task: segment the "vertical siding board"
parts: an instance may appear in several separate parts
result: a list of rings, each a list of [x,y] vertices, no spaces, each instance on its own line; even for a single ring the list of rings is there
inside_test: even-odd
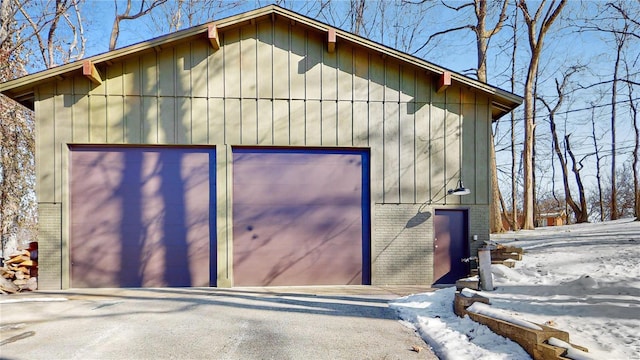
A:
[[[290,72],[284,69],[289,69],[289,47],[289,34],[288,23],[281,20],[277,20],[274,25],[274,38],[273,57],[274,74],[278,74],[277,75],[273,82],[273,96],[277,99],[288,99],[289,97]]]
[[[151,52],[142,57],[141,71],[142,73],[142,92],[143,96],[142,103],[142,143],[155,144],[158,142],[158,101],[157,97],[158,93],[158,68],[156,54],[155,52]]]
[[[414,112],[415,126],[415,170],[416,176],[415,180],[416,196],[417,203],[425,203],[432,199],[431,188],[430,163],[430,120],[429,113],[430,105],[423,103],[415,103],[413,108],[417,110]]]
[[[177,85],[176,80],[177,76],[176,71],[177,64],[175,62],[175,48],[171,47],[164,48],[157,54],[158,68],[158,92],[161,97],[172,97],[176,96],[175,88]]]
[[[125,137],[126,143],[134,144],[143,143],[141,130],[142,126],[141,122],[142,118],[141,110],[142,104],[142,98],[139,96],[127,96],[125,99],[125,111],[124,115],[125,129]]]
[[[400,148],[399,108],[399,103],[390,101],[384,102],[383,139],[383,154],[384,152],[383,163],[384,203],[400,203]]]
[[[415,93],[415,75],[414,70],[405,66],[400,68],[400,88],[399,98],[400,104],[399,109],[400,155],[400,203],[416,203],[416,169],[415,165],[417,160],[416,151],[415,114],[415,105],[412,101]]]
[[[431,197],[435,203],[444,203],[446,194],[445,171],[445,158],[444,149],[445,143],[444,139],[445,135],[445,111],[443,103],[433,103],[430,107],[430,148],[429,166],[430,170],[431,192]]]
[[[323,83],[322,80],[322,59],[324,47],[323,33],[319,33],[315,31],[308,31],[307,35],[305,63],[305,67],[306,99],[319,100],[322,96],[322,91],[321,87]]]
[[[35,152],[36,158],[36,168],[37,184],[36,189],[39,202],[55,202],[55,159],[56,155],[55,136],[55,100],[53,94],[54,90],[51,84],[45,84],[38,89],[39,93],[35,102],[37,119],[36,124],[36,143],[38,151]]]
[[[337,125],[337,141],[339,146],[354,146],[354,134],[356,130],[352,115],[354,106],[353,102],[343,101],[338,101],[336,102],[332,102],[334,106],[337,106],[337,113],[336,117]]]
[[[347,146],[350,144],[351,136],[348,126],[342,129],[338,128],[337,109],[337,101],[321,101],[322,127],[322,145],[329,146],[333,146],[340,145]],[[342,138],[340,137],[349,139],[347,144],[341,143]],[[340,130],[344,133],[339,135]]]
[[[388,101],[398,102],[400,97],[399,95],[400,85],[400,72],[399,65],[396,61],[388,60],[388,58],[385,62],[385,85],[384,92],[385,90],[384,99],[385,101],[390,102]]]
[[[89,96],[90,112],[90,142],[95,143],[105,143],[107,140],[107,114],[106,91],[106,81],[101,84],[90,84]]]
[[[369,100],[369,70],[370,66],[369,61],[369,53],[365,50],[361,48],[355,48],[353,55],[354,72],[353,85],[353,100],[364,101]]]
[[[416,203],[416,170],[415,166],[416,162],[415,145],[415,130],[414,115],[407,112],[409,104],[405,102],[400,104],[400,110],[399,114],[400,118],[399,130],[400,134],[399,168],[400,174],[400,203]]]
[[[368,110],[365,112],[369,117],[368,123],[370,124],[370,130],[369,145],[371,149],[371,183],[372,201],[375,203],[382,203],[386,200],[384,196],[386,184],[382,184],[385,176],[384,171],[383,135],[383,126],[384,110],[382,102],[370,102]]]
[[[384,61],[379,55],[375,54],[371,54],[369,57],[369,101],[384,101],[385,91],[385,66]]]
[[[182,97],[189,97],[193,96],[191,78],[191,70],[193,66],[191,56],[191,43],[184,43],[176,46],[175,49],[175,61],[174,65],[175,77],[175,96],[179,98]]]
[[[416,198],[419,203],[423,203],[433,199],[431,179],[430,159],[431,155],[431,121],[430,113],[431,90],[431,78],[423,71],[416,71],[414,103],[412,111],[414,111],[416,131]]]
[[[225,133],[224,144],[235,145],[241,144],[241,103],[239,99],[227,98],[224,102],[224,125]]]
[[[89,95],[90,117],[90,142],[95,143],[104,143],[107,141],[106,130],[107,121],[106,96],[101,94]]]
[[[461,175],[460,150],[460,132],[461,121],[460,117],[459,88],[451,88],[447,90],[445,129],[445,177],[446,183],[445,190],[455,188]],[[447,203],[459,204],[461,200],[461,196],[447,196]]]
[[[157,142],[160,144],[176,144],[176,127],[177,119],[175,118],[177,113],[176,108],[177,99],[174,97],[163,96],[158,99],[159,103],[159,111],[158,124],[159,128],[157,130],[158,135]]]
[[[135,57],[125,60],[123,66],[124,66],[123,75],[123,92],[128,96],[137,95],[141,95],[141,78],[142,76],[140,70],[140,57],[146,56],[142,53],[139,57]]]
[[[157,75],[158,77],[157,67],[156,52],[151,52],[142,57],[142,96],[158,96],[158,82]]]
[[[339,50],[332,53],[323,50],[322,55],[321,67],[322,79],[321,91],[323,100],[337,100],[338,98],[337,94],[338,84],[338,56]],[[321,41],[320,46],[324,46],[325,45],[324,41]]]
[[[192,142],[193,126],[195,125],[192,119],[193,110],[192,105],[193,98],[183,97],[178,97],[175,99],[176,113],[176,126],[175,143],[180,144],[191,144]],[[205,118],[201,118],[196,122],[205,122]]]
[[[289,145],[290,134],[289,123],[289,109],[290,105],[288,100],[273,100],[273,133],[274,145],[278,145],[282,146]]]
[[[106,97],[107,105],[107,143],[121,143],[125,142],[125,128],[123,118],[124,120],[124,97],[120,95],[114,95]]]
[[[203,98],[207,97],[208,91],[208,73],[207,64],[208,50],[210,46],[207,42],[202,40],[200,41],[195,41],[191,43],[191,47],[190,60],[191,64],[190,71],[190,85],[192,97]]]
[[[146,144],[158,144],[158,99],[155,97],[147,96],[143,98],[142,111],[143,135],[142,142]]]
[[[242,110],[242,114],[241,119],[242,123],[241,130],[242,131],[241,138],[241,143],[248,145],[254,145],[258,143],[258,137],[257,100],[253,99],[243,99],[241,102]]]
[[[207,144],[209,141],[208,125],[209,121],[207,115],[208,108],[207,99],[198,97],[191,100],[191,121],[192,125],[189,129],[190,134],[189,136],[191,144]]]
[[[54,161],[55,195],[54,201],[59,202],[63,201],[62,192],[62,179],[67,176],[63,171],[63,148],[68,143],[72,141],[72,112],[70,107],[66,107],[64,103],[64,96],[59,94],[53,98],[54,102],[55,115],[54,122],[55,129],[54,131],[55,151]]]
[[[274,132],[273,131],[273,101],[269,99],[259,99],[258,102],[258,108],[257,112],[258,120],[258,144],[263,145],[272,145]]]
[[[244,98],[257,98],[257,68],[258,66],[256,56],[257,58],[257,42],[256,25],[249,24],[241,28],[240,33],[240,49],[241,53],[240,58],[241,67],[240,72],[241,80],[241,96]]]
[[[123,79],[124,65],[122,62],[118,62],[106,67],[106,75],[105,79],[107,92],[108,95],[124,95],[124,88],[123,84],[124,78]]]
[[[338,70],[337,79],[338,83],[337,88],[337,96],[340,101],[349,101],[353,99],[353,48],[342,44],[337,48],[338,58]]]
[[[305,145],[312,146],[318,146],[322,145],[323,125],[321,118],[323,116],[321,103],[317,100],[307,100],[305,103],[305,141]],[[335,131],[333,137],[333,141],[335,144]]]
[[[416,71],[412,68],[405,65],[400,67],[400,88],[399,101],[407,103],[415,101],[416,91],[416,83],[417,77]],[[413,109],[411,109],[411,110],[413,114]]]
[[[274,70],[273,63],[273,48],[274,38],[273,34],[274,28],[273,23],[270,21],[262,21],[257,23],[257,36],[258,40],[257,47],[257,64],[258,98],[271,98],[273,95],[273,74]]]
[[[208,120],[209,118],[208,129],[209,137],[208,144],[225,144],[225,103],[224,99],[218,98],[209,98],[208,101]]]
[[[292,100],[290,104],[289,131],[290,131],[289,144],[295,146],[300,146],[305,145],[305,133],[306,129],[305,122],[306,122],[305,115],[305,100]]]
[[[289,29],[290,33],[290,46],[291,46],[289,54],[290,60],[289,59],[290,89],[290,95],[292,99],[304,99],[306,96],[305,79],[306,81],[306,63],[307,59],[306,52],[306,31],[292,24]]]
[[[232,29],[224,32],[224,62],[223,66],[224,70],[224,96],[227,98],[239,98],[241,95],[240,77],[241,65],[240,38],[239,29]]]
[[[475,166],[476,162],[475,155],[475,126],[476,121],[475,116],[475,104],[471,101],[463,101],[462,108],[462,155],[462,178],[466,187],[470,188],[471,192],[471,195],[465,196],[462,197],[462,203],[467,204],[474,204],[477,192],[475,184],[476,184],[476,175]],[[473,93],[469,93],[473,100]]]
[[[89,142],[89,97],[87,96],[89,89],[89,84],[87,80],[80,77],[73,77],[73,105],[72,109],[73,123],[73,141],[78,143]]]
[[[207,59],[207,69],[208,67],[207,79],[208,95],[209,97],[222,98],[224,97],[224,66],[225,54],[227,50],[225,46],[221,46],[221,48],[217,51],[210,53]],[[223,33],[221,35],[221,43],[224,43],[227,34]]]
[[[373,137],[375,133],[381,137],[381,128],[378,132],[374,132],[374,127],[370,128],[370,120],[372,119],[369,114],[370,107],[368,102],[360,101],[356,101],[352,102],[343,102],[347,105],[345,111],[351,110],[352,121],[353,125],[353,146],[364,147],[370,146],[371,141],[370,136]]]

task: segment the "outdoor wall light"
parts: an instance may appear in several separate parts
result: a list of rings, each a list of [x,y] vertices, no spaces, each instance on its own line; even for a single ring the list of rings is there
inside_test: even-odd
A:
[[[448,195],[455,195],[460,196],[467,195],[471,193],[470,189],[464,187],[462,180],[460,178],[457,185],[458,185],[456,189],[450,189],[447,191]]]

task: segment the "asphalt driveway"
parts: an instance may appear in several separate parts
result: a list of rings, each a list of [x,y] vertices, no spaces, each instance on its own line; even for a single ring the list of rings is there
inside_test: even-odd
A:
[[[418,335],[398,322],[394,311],[387,306],[388,301],[402,295],[425,290],[416,288],[356,287],[280,288],[242,288],[226,289],[204,288],[124,289],[77,289],[55,292],[40,292],[0,297],[0,358],[5,359],[318,359],[437,359]],[[413,346],[425,348],[420,353],[411,350]]]

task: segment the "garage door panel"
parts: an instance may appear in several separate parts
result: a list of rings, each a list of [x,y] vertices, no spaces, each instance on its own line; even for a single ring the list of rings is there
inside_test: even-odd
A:
[[[73,287],[164,286],[209,286],[210,226],[209,207],[213,192],[209,179],[215,179],[211,165],[215,164],[211,149],[142,147],[122,148],[94,147],[73,147],[71,153],[71,213],[72,231],[71,235],[72,283]],[[108,254],[99,262],[89,262],[84,259],[97,258],[97,254]]]
[[[361,284],[366,281],[362,276],[363,266],[368,266],[368,260],[363,258],[365,236],[363,232],[363,158],[366,154],[359,152],[307,152],[280,150],[263,152],[243,149],[234,156],[234,284],[239,285],[302,285]]]

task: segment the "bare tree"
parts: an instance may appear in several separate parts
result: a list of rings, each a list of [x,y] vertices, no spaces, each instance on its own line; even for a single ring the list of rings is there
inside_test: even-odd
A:
[[[33,199],[35,182],[34,165],[34,126],[32,112],[5,97],[0,94],[0,228],[1,250],[2,256],[8,255],[20,245],[35,240],[36,222],[36,211]],[[19,44],[23,44],[22,31],[14,16],[19,11],[17,2],[4,0],[0,5],[0,67],[0,83],[25,74],[24,69],[24,48]]]
[[[132,0],[128,0],[123,14],[118,12],[118,0],[114,0],[115,8],[115,16],[112,28],[109,45],[109,50],[114,50],[116,47],[118,38],[120,34],[120,22],[127,20],[134,20],[150,13],[155,8],[165,3],[168,0],[141,0],[139,8],[137,12],[132,14],[131,12],[132,4]]]
[[[519,230],[517,198],[517,184],[516,180],[517,170],[517,156],[515,131],[516,125],[516,114],[512,110],[511,115],[511,161],[512,159],[511,168],[511,187],[512,199],[511,206],[512,210],[511,229],[515,231]],[[516,8],[514,13],[513,28],[513,40],[511,59],[511,76],[510,83],[512,92],[515,92],[516,84],[516,60],[518,40],[517,31],[518,33],[518,13]]]
[[[31,30],[29,34],[23,31],[23,38],[14,46],[19,46],[34,36],[37,43],[37,50],[40,54],[44,67],[48,68],[82,58],[84,55],[86,42],[80,9],[80,5],[84,0],[56,0],[52,9],[50,2],[41,0],[19,1],[14,0],[17,9]],[[72,41],[68,42],[69,37]]]
[[[565,200],[574,213],[575,217],[577,223],[581,223],[588,222],[588,213],[587,204],[584,186],[580,174],[580,169],[570,147],[570,141],[569,143],[570,134],[565,134],[564,138],[565,148],[572,160],[572,169],[578,189],[579,200],[580,204],[578,204],[574,201],[569,183],[567,161],[564,156],[558,138],[555,117],[556,114],[563,104],[565,97],[566,88],[572,75],[576,74],[580,71],[581,67],[575,66],[570,68],[563,74],[561,82],[556,79],[556,98],[555,103],[552,107],[543,97],[537,97],[547,109],[549,113],[548,114],[553,147],[561,166],[565,197]]]
[[[542,1],[535,13],[530,13],[526,0],[519,0],[517,4],[523,14],[527,28],[528,40],[531,53],[528,68],[524,91],[525,115],[525,131],[523,161],[524,163],[524,195],[523,214],[524,218],[523,229],[534,229],[533,166],[534,119],[534,107],[535,99],[534,86],[536,79],[545,37],[553,24],[559,16],[567,1],[561,0],[557,5],[555,0],[552,0],[547,8],[546,0]]]
[[[627,81],[628,93],[630,116],[635,136],[635,141],[633,149],[632,162],[633,183],[634,201],[634,216],[636,217],[635,221],[640,221],[640,184],[639,175],[640,170],[638,169],[640,145],[640,130],[638,120],[638,107],[636,101],[633,96],[633,90],[634,90],[632,82]],[[628,79],[631,76],[628,62],[625,61],[626,78]]]
[[[617,199],[616,174],[616,117],[617,101],[618,73],[623,49],[625,45],[626,37],[624,33],[620,33],[614,32],[616,47],[616,58],[614,63],[614,67],[612,83],[611,100],[611,181],[612,179],[610,205],[611,220],[616,220],[619,216],[617,208]],[[628,29],[628,25],[625,24],[625,33]]]

